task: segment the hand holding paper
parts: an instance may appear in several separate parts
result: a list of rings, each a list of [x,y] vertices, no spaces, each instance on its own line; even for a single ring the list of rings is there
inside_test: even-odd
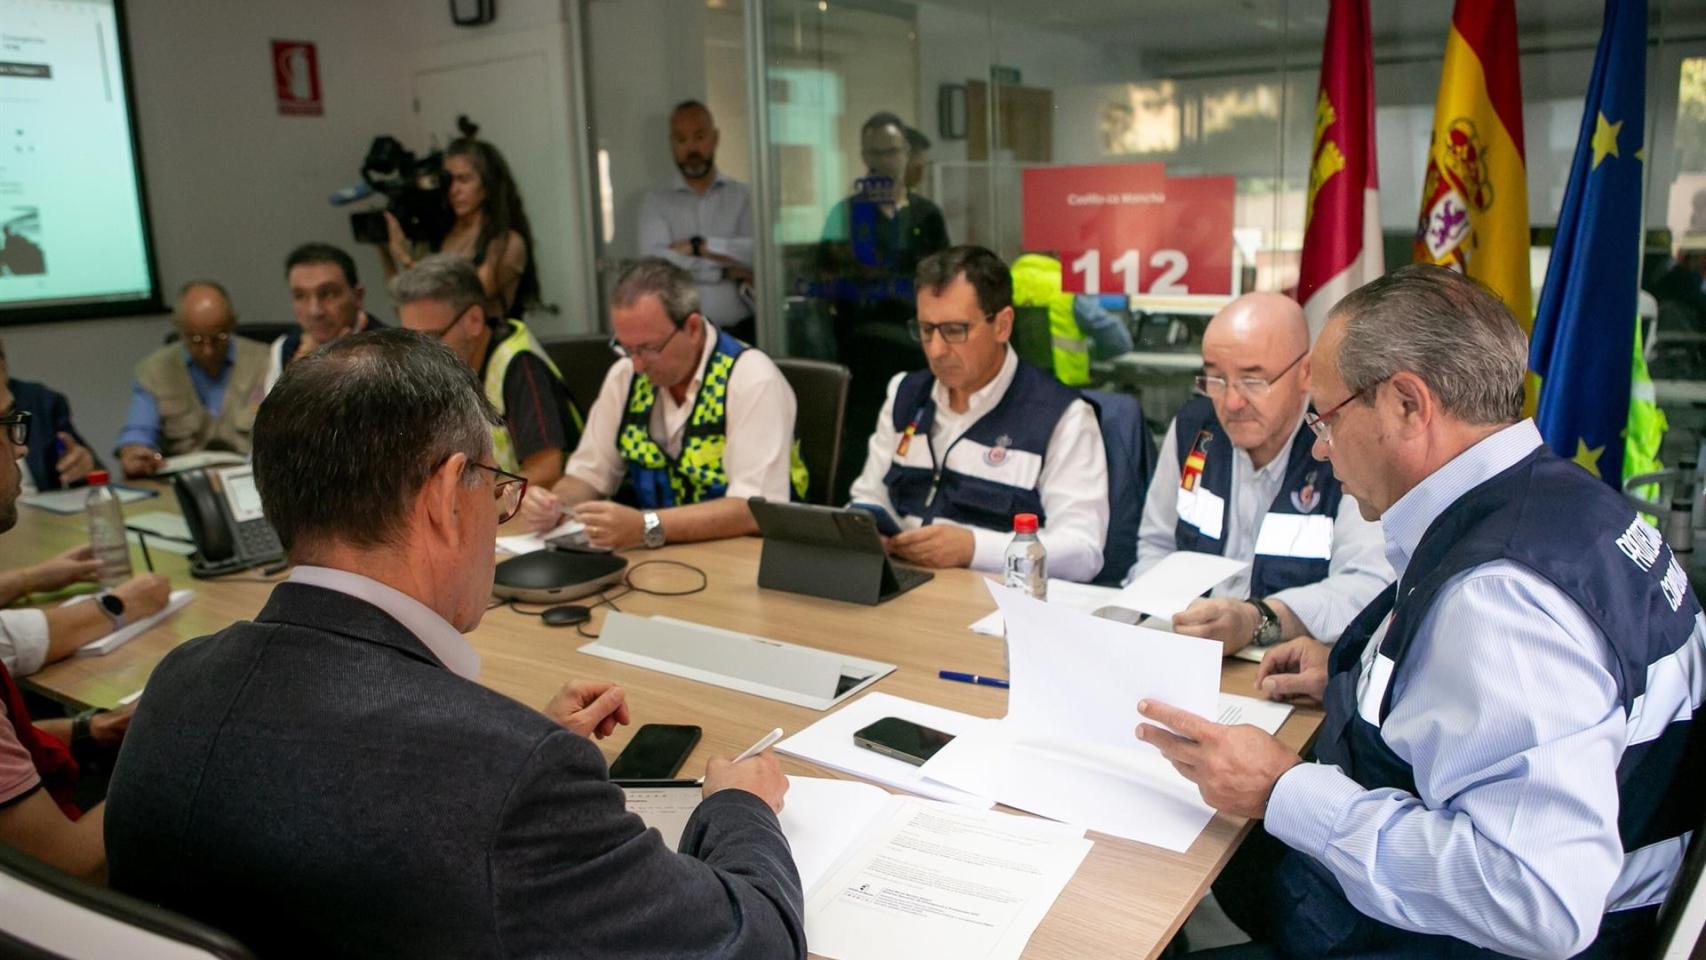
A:
[[[1164,620],[1171,620],[1204,593],[1245,569],[1249,564],[1220,556],[1187,551],[1179,551],[1168,555],[1153,567],[1122,589],[1114,604],[1130,608]]]
[[[1135,730],[1140,739],[1157,747],[1180,774],[1197,785],[1205,802],[1223,812],[1252,819],[1264,817],[1268,799],[1279,777],[1302,760],[1297,754],[1271,735],[1250,725],[1226,726],[1157,701],[1145,700],[1139,704],[1139,712],[1154,723],[1140,723]],[[1177,734],[1153,724],[1165,724]]]

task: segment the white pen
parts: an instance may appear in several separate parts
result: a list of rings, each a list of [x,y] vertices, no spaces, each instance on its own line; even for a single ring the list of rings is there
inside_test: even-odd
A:
[[[746,750],[734,758],[731,762],[737,764],[757,755],[777,742],[783,736],[784,730],[778,727],[774,729]]]

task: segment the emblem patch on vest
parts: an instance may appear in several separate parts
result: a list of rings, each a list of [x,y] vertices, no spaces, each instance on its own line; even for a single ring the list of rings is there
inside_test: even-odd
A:
[[[1180,484],[1181,489],[1188,491],[1194,490],[1199,482],[1206,463],[1207,445],[1211,442],[1212,434],[1206,429],[1199,432],[1182,466]]]
[[[1320,492],[1316,489],[1317,471],[1312,471],[1306,476],[1304,486],[1299,490],[1293,492],[1290,496],[1291,503],[1298,512],[1304,514],[1311,513],[1321,500]]]
[[[985,455],[985,462],[991,466],[999,466],[1004,463],[1008,456],[1009,448],[1013,442],[1010,436],[1003,434],[997,438],[994,446],[989,449]]]

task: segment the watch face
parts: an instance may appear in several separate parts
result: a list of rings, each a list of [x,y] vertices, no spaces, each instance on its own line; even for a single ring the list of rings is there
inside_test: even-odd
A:
[[[125,605],[122,599],[110,592],[97,596],[98,601],[107,612],[114,616],[123,616],[125,609]]]

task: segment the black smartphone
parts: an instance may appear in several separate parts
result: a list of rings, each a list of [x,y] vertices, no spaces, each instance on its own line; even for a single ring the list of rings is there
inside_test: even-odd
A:
[[[854,734],[854,742],[858,746],[916,766],[921,766],[954,739],[953,735],[895,717],[885,717],[861,729]]]
[[[612,780],[662,780],[672,778],[681,767],[700,739],[702,731],[698,725],[645,724],[641,727],[627,746],[609,767],[609,775]]]

